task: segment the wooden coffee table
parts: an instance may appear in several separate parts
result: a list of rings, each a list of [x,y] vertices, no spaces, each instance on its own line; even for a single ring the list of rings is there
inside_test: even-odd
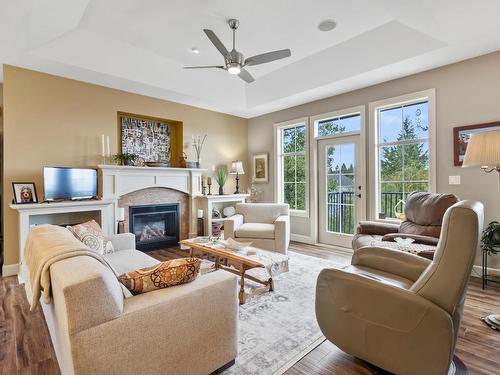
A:
[[[245,283],[245,279],[248,279],[268,287],[270,292],[274,290],[273,280],[271,276],[266,280],[262,280],[246,273],[249,270],[255,268],[265,268],[266,266],[263,262],[256,259],[252,259],[252,255],[249,255],[228,249],[215,248],[204,243],[192,242],[194,241],[189,239],[180,241],[179,244],[190,248],[190,257],[195,256],[195,252],[204,254],[208,254],[215,257],[215,269],[221,269],[235,274],[240,277],[239,303],[243,305],[246,301],[246,296],[244,287]],[[255,248],[250,248],[261,254],[265,254],[269,253],[270,256],[279,258],[282,257],[288,259],[286,256],[261,249]],[[231,267],[227,264],[233,264],[236,268]]]

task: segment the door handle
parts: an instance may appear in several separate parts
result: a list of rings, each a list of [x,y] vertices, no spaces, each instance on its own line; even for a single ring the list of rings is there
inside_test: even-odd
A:
[[[360,194],[356,194],[356,197],[361,198],[362,195]]]

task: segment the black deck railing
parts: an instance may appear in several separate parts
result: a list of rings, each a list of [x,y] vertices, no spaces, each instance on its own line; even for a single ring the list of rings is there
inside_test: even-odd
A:
[[[339,232],[349,234],[354,234],[356,228],[354,208],[354,192],[328,192],[327,219],[327,227],[329,232]],[[381,195],[381,214],[388,218],[390,217],[394,217],[394,208],[399,201],[406,198],[409,193],[397,192],[383,192]]]

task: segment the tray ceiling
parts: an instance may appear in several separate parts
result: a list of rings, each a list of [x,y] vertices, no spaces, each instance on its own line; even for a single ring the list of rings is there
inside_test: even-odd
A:
[[[150,0],[146,1],[130,0],[0,0],[0,63],[11,64],[66,77],[246,117],[251,117],[440,66],[500,49],[500,25],[497,21],[500,5],[497,0],[484,0],[479,3],[466,0],[423,0],[418,2],[409,0],[314,0],[237,1],[233,0]],[[182,70],[183,65],[221,65],[222,58],[203,33],[202,28],[212,29],[229,48],[231,33],[226,22],[232,17],[240,19],[236,42],[238,50],[247,56],[290,47],[293,57],[266,64],[247,68],[257,80],[250,85],[222,70]],[[333,31],[321,32],[316,26],[325,19],[334,19],[338,25]],[[200,54],[191,53],[192,47],[199,48]]]

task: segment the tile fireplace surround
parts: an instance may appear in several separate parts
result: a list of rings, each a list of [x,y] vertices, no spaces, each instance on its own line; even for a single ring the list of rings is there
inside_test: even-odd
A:
[[[196,236],[197,231],[196,216],[197,207],[195,198],[201,195],[201,174],[207,171],[205,169],[173,168],[141,167],[108,165],[98,165],[102,199],[114,199],[114,212],[113,223],[116,223],[117,214],[120,198],[134,192],[139,193],[140,190],[152,188],[165,188],[174,190],[186,194],[187,198],[187,208],[185,212],[187,215],[187,236],[190,237]]]

